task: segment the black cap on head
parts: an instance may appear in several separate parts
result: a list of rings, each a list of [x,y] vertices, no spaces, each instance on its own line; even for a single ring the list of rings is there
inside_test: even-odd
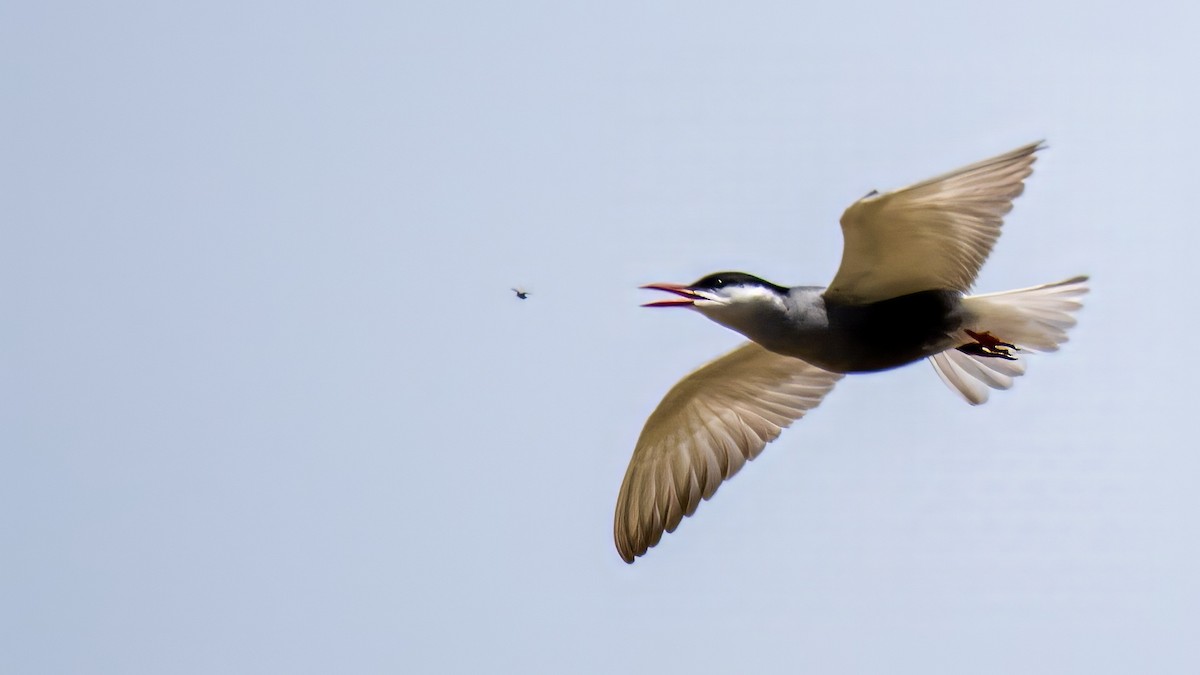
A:
[[[788,288],[774,284],[758,277],[749,274],[738,272],[721,272],[705,276],[688,287],[694,290],[715,290],[730,286],[756,286],[768,288],[778,293],[784,294],[788,292]]]

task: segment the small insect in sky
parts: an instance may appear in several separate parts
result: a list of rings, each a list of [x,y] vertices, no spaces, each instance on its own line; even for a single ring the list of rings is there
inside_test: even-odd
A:
[[[524,300],[528,298],[530,294],[529,292],[519,287],[510,289],[515,293],[517,298]]]

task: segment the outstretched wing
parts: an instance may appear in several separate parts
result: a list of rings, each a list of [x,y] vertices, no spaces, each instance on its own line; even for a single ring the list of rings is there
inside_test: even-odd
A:
[[[710,499],[723,481],[734,475],[747,461],[754,458],[789,425],[817,405],[843,375],[829,372],[797,359],[776,354],[750,341],[704,366],[677,383],[649,417],[637,443],[618,496],[614,521],[615,545],[622,558],[629,563],[659,542],[664,531],[673,532],[684,516],[692,515],[702,499]]]
[[[841,219],[845,246],[840,267],[824,297],[847,304],[864,304],[924,290],[938,289],[968,291],[1000,234],[1003,216],[1011,210],[1013,200],[1024,191],[1024,179],[1031,174],[1036,151],[1043,147],[1039,141],[1010,152],[895,191],[867,196],[848,207]]]

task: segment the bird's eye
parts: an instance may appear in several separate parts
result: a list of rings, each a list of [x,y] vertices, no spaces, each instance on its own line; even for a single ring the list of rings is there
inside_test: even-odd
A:
[[[713,280],[712,285],[715,288],[721,288],[725,285],[725,281],[721,278],[716,278],[718,279]]]

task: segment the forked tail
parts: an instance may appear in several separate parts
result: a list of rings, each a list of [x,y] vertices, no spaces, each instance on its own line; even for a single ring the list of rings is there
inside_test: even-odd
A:
[[[1009,389],[1014,379],[1025,372],[1024,352],[1053,352],[1067,340],[1067,330],[1076,324],[1074,313],[1082,307],[1081,297],[1088,292],[1088,276],[1079,276],[1064,281],[1027,288],[964,298],[963,305],[971,319],[960,332],[962,342],[959,346],[932,356],[929,360],[942,380],[972,405],[984,403],[988,399],[989,389]]]

